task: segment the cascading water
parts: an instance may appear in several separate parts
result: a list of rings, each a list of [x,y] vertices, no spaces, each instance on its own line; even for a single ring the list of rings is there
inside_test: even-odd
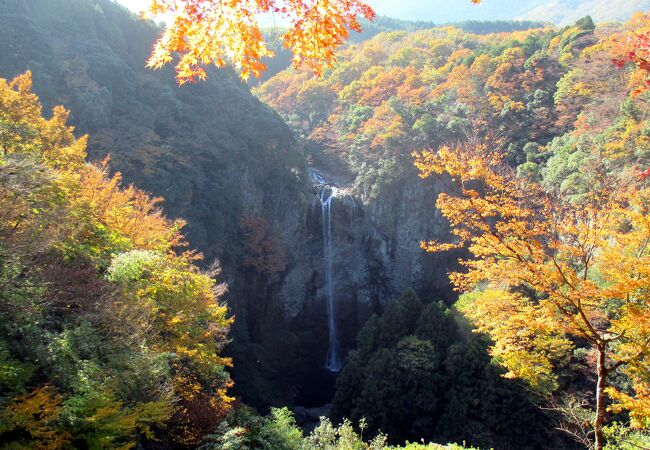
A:
[[[342,363],[340,353],[338,333],[336,317],[336,306],[333,285],[332,241],[333,241],[331,222],[332,212],[332,203],[333,199],[336,195],[336,188],[331,186],[328,193],[326,187],[322,190],[320,199],[321,203],[324,250],[323,248],[324,262],[325,283],[327,300],[328,324],[328,332],[329,336],[328,349],[326,363],[326,368],[333,372],[339,372],[342,367]]]
[[[310,175],[315,184],[319,185],[320,190],[320,198],[322,218],[323,252],[326,298],[327,296],[328,340],[328,348],[325,368],[332,372],[339,372],[342,368],[342,362],[336,316],[336,306],[334,290],[333,259],[332,210],[333,199],[337,196],[338,190],[336,187],[330,184],[318,173],[314,171],[310,171]]]

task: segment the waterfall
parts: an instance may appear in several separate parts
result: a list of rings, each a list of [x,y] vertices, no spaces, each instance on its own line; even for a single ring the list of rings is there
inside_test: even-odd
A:
[[[325,282],[327,301],[328,325],[328,333],[329,337],[326,364],[326,368],[332,372],[339,372],[342,367],[342,363],[340,353],[340,348],[336,318],[336,306],[333,285],[333,267],[332,242],[333,240],[331,222],[332,212],[332,203],[333,199],[336,195],[337,189],[332,185],[328,193],[328,189],[324,188],[321,193],[320,201],[321,201],[322,220],[323,236],[323,246]]]
[[[339,332],[336,319],[336,304],[334,291],[333,258],[332,209],[333,200],[337,196],[338,190],[336,187],[326,181],[325,178],[316,171],[310,170],[309,173],[313,181],[320,189],[320,199],[322,219],[323,251],[325,286],[327,305],[328,343],[328,347],[325,368],[332,372],[339,372],[342,368],[342,362],[339,338]]]

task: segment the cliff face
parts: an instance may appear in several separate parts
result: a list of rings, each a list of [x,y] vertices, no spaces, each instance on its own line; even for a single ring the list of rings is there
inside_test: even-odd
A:
[[[353,194],[351,189],[330,183],[313,169],[320,179],[314,180],[308,215],[303,226],[308,232],[312,247],[295,250],[307,258],[289,270],[280,296],[287,317],[294,318],[307,300],[295,295],[310,277],[309,271],[317,273],[316,288],[325,289],[324,275],[325,253],[323,239],[327,233],[324,228],[331,228],[330,245],[333,264],[333,287],[336,297],[351,299],[342,303],[356,304],[360,312],[358,316],[364,320],[368,312],[382,306],[388,299],[409,288],[420,291],[427,300],[432,296],[446,298],[449,294],[446,278],[447,268],[439,258],[427,254],[420,249],[420,241],[427,237],[445,238],[449,232],[447,223],[434,207],[435,199],[442,187],[439,183],[428,185],[418,181],[402,185],[397,194],[372,200],[363,200]],[[329,215],[323,212],[323,198],[332,195]],[[332,185],[336,192],[331,194]]]
[[[143,67],[158,29],[144,22],[109,0],[10,0],[0,3],[0,76],[8,79],[28,69],[33,71],[34,88],[48,108],[59,103],[69,109],[78,134],[90,133],[89,158],[96,161],[110,155],[110,168],[123,174],[125,181],[163,197],[166,215],[187,219],[187,233],[192,246],[204,253],[206,265],[219,258],[230,287],[227,301],[236,319],[229,351],[235,357],[234,377],[238,391],[252,404],[286,403],[304,395],[314,372],[328,364],[334,370],[344,363],[346,350],[354,346],[355,335],[368,316],[403,290],[411,286],[425,299],[448,294],[444,263],[418,249],[420,239],[446,235],[446,226],[433,207],[437,185],[427,186],[418,182],[406,183],[392,196],[370,201],[353,197],[344,184],[336,186],[314,171],[310,177],[304,153],[280,117],[254,97],[231,70],[213,71],[206,82],[177,88],[172,69],[150,72]],[[273,241],[282,263],[279,269],[263,270],[250,262],[252,231],[241,224],[246,217],[266,226],[267,242]],[[334,345],[336,363],[331,363]]]
[[[248,323],[245,335],[235,339],[233,346],[238,354],[250,353],[245,366],[235,364],[235,378],[248,397],[261,393],[273,392],[269,380],[283,385],[281,392],[289,394],[289,399],[316,404],[327,399],[326,393],[313,399],[313,389],[322,389],[323,381],[318,369],[336,371],[344,364],[347,351],[355,346],[356,335],[369,316],[382,309],[387,302],[408,288],[412,288],[428,301],[452,298],[446,274],[455,260],[425,253],[418,247],[421,240],[428,237],[443,239],[448,236],[448,225],[434,207],[435,199],[442,187],[438,181],[428,185],[417,180],[404,184],[395,194],[373,200],[356,198],[345,185],[337,185],[315,169],[311,169],[312,186],[310,195],[282,213],[282,235],[289,259],[285,272],[269,276],[245,274],[246,282],[234,284],[243,287],[256,286],[257,297],[247,297],[247,306],[238,312],[239,321]],[[272,396],[259,398],[261,403],[280,402],[278,398]]]

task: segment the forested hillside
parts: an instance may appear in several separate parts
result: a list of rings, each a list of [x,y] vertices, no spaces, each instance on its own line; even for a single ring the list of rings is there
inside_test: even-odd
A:
[[[220,272],[202,273],[196,266],[197,254],[187,251],[181,232],[184,222],[167,220],[158,209],[157,200],[136,189],[120,187],[120,175],[109,176],[105,165],[85,163],[86,137],[76,139],[66,123],[68,113],[61,106],[54,109],[50,120],[43,119],[38,99],[31,91],[31,74],[27,73],[8,83],[0,79],[0,107],[2,112],[1,159],[2,315],[0,334],[0,383],[4,409],[0,415],[0,439],[12,448],[99,448],[132,446],[137,436],[154,436],[166,424],[165,439],[180,445],[194,445],[224,417],[232,400],[226,392],[231,380],[225,369],[231,362],[220,355],[231,323],[219,299],[224,290],[212,277]]]
[[[160,201],[135,188],[121,186],[121,175],[109,175],[105,165],[85,162],[87,137],[75,138],[65,109],[57,105],[46,120],[38,99],[32,92],[30,71],[8,82],[0,78],[0,123],[2,127],[0,165],[0,235],[2,239],[0,349],[0,447],[10,449],[144,448],[259,449],[422,449],[420,444],[397,447],[387,446],[387,437],[380,432],[367,444],[347,420],[337,427],[324,417],[318,427],[305,437],[287,408],[272,410],[268,417],[262,417],[244,405],[234,405],[228,393],[233,384],[226,369],[233,361],[221,356],[232,320],[221,300],[227,286],[215,283],[219,267],[203,272],[195,265],[202,257],[188,248],[181,231],[185,222],[167,220],[157,205]],[[458,449],[457,445],[443,446],[431,444],[426,449]]]
[[[510,163],[521,172],[557,189],[578,194],[582,183],[578,164],[572,169],[566,167],[570,155],[587,154],[585,148],[604,141],[614,151],[618,165],[646,164],[644,145],[645,104],[629,84],[639,82],[613,66],[612,61],[618,56],[606,40],[614,33],[623,33],[624,29],[610,26],[596,29],[590,18],[584,18],[574,25],[558,30],[551,28],[484,35],[469,34],[451,26],[409,33],[403,32],[386,33],[340,52],[338,65],[316,80],[307,71],[286,71],[274,77],[256,91],[259,96],[280,112],[290,125],[316,147],[314,158],[323,158],[323,164],[344,163],[354,175],[355,190],[365,199],[388,193],[406,177],[416,177],[411,154],[414,149],[436,148],[444,144],[485,140],[503,143]],[[627,29],[644,29],[646,17],[640,15],[627,25]]]
[[[174,14],[166,31],[110,0],[5,0],[0,3],[0,449],[96,449],[323,450],[564,449],[629,450],[650,447],[650,105],[650,14],[639,12],[627,23],[595,23],[589,15],[560,27],[545,21],[567,21],[571,10],[592,12],[598,18],[626,18],[644,2],[533,2],[509,8],[500,18],[531,11],[544,22],[469,21],[447,26],[380,18],[341,47],[361,16],[372,20],[374,12],[358,0],[333,1],[311,9],[301,2],[159,1],[153,7]],[[287,53],[251,91],[244,77],[259,72],[267,51],[250,19],[253,12],[277,7],[277,14],[298,14],[286,40],[301,68],[286,68]],[[266,36],[279,49],[279,30]]]
[[[596,353],[613,344],[586,345],[601,336],[581,334],[580,327],[566,333],[579,336],[566,339],[537,322],[528,338],[520,316],[509,316],[519,309],[499,287],[506,282],[514,292],[541,289],[540,299],[568,289],[590,295],[563,277],[541,287],[525,274],[534,258],[541,258],[540,267],[568,258],[567,267],[576,267],[579,251],[605,244],[580,244],[586,235],[594,237],[605,228],[567,229],[554,245],[534,232],[524,239],[522,231],[554,226],[529,223],[524,219],[567,214],[575,220],[555,227],[621,227],[606,222],[610,208],[640,208],[617,204],[617,195],[646,198],[628,185],[646,177],[644,170],[650,166],[646,72],[626,64],[634,41],[648,31],[649,17],[639,14],[626,24],[597,27],[588,16],[567,27],[478,35],[447,27],[411,32],[385,33],[339,52],[339,62],[317,80],[307,71],[288,70],[274,77],[256,90],[307,141],[312,163],[326,171],[347,173],[351,191],[368,204],[415,202],[421,206],[419,197],[404,198],[404,187],[421,176],[425,183],[445,184],[436,206],[453,224],[454,239],[431,235],[422,247],[439,255],[465,241],[482,263],[464,262],[471,275],[455,270],[452,280],[461,289],[487,290],[466,297],[461,310],[497,341],[491,354],[509,369],[508,377],[530,380],[530,389],[541,394],[549,409],[561,413],[558,428],[572,435],[582,445],[591,446],[590,412],[580,409],[596,403],[593,386],[604,377],[612,376],[611,398],[629,398],[630,383],[641,375],[634,369],[614,371],[629,364],[622,355],[611,371],[596,372]],[[397,382],[385,385],[387,397],[366,411],[379,383],[377,373],[402,380],[400,361],[405,350],[430,346],[417,333],[394,346],[376,342],[377,322],[368,322],[359,338],[358,347],[338,381],[335,402],[340,414],[366,418],[386,429],[415,410],[413,404],[395,417],[397,392],[387,393]],[[568,304],[569,322],[576,307],[592,330],[623,326],[613,320],[625,311],[614,312],[615,300],[597,299]],[[552,257],[493,251],[500,244],[513,251],[516,239],[558,250]],[[540,200],[530,211],[492,231],[488,223],[517,212],[527,193],[533,198],[549,196],[552,207]],[[627,266],[622,271],[637,279],[645,279],[643,240],[637,255],[640,274]],[[590,278],[592,256],[583,256],[586,265],[574,277]],[[409,389],[423,388],[429,380],[418,381],[414,365]],[[604,283],[606,269],[599,267],[593,277]],[[507,263],[508,258],[523,258],[521,269]],[[482,190],[472,187],[480,180],[488,196],[481,201]],[[618,424],[608,430],[630,436]],[[643,403],[645,388],[637,384],[636,391]],[[524,320],[552,315],[540,311]],[[429,415],[423,410],[416,414],[419,420]],[[420,357],[418,364],[437,364]],[[453,149],[434,157],[438,149]],[[495,273],[503,257],[503,272]],[[609,420],[626,421],[625,414]],[[553,279],[552,270],[540,276]],[[623,413],[623,405],[609,410]],[[636,55],[644,57],[639,42]],[[449,172],[456,178],[436,176]],[[622,239],[608,235],[611,243]],[[522,302],[533,301],[524,293]],[[501,244],[491,241],[502,235]],[[478,439],[477,445],[492,445]]]
[[[270,48],[274,53],[273,57],[265,58],[266,70],[258,77],[248,78],[248,85],[257,86],[283,70],[289,68],[292,63],[292,54],[284,45],[281,37],[287,30],[282,27],[274,27],[264,29],[266,39]],[[350,42],[363,42],[382,32],[401,31],[412,31],[432,28],[436,26],[433,22],[401,20],[383,16],[379,16],[372,21],[365,20],[361,22],[362,30],[349,36]],[[462,30],[473,33],[482,34],[523,30],[542,27],[546,24],[540,21],[522,20],[511,21],[501,20],[486,21],[466,20],[461,22],[457,22],[452,25]]]
[[[239,219],[244,209],[242,194],[242,178],[272,179],[275,187],[299,190],[305,188],[299,177],[306,174],[302,159],[291,134],[278,117],[250,95],[247,88],[231,70],[216,71],[208,82],[178,89],[172,69],[154,73],[144,67],[159,29],[109,0],[7,0],[0,3],[0,76],[10,79],[28,69],[32,70],[35,90],[47,107],[62,104],[71,111],[70,119],[79,133],[90,133],[89,155],[92,160],[102,160],[108,153],[112,157],[111,166],[121,171],[126,181],[165,197],[165,211],[171,216],[184,218],[193,224],[187,231],[191,242],[203,251],[208,261],[219,258],[226,267],[235,264],[243,251],[238,238]]]
[[[240,367],[246,374],[260,369],[258,363],[252,363],[253,369],[244,369],[249,361],[257,361],[265,357],[248,348],[249,333],[264,346],[277,347],[276,339],[287,340],[277,300],[260,301],[269,295],[268,277],[277,283],[279,273],[291,260],[291,242],[285,248],[281,236],[294,236],[304,217],[310,190],[304,157],[290,130],[275,113],[250,94],[246,86],[232,70],[211,71],[209,81],[178,88],[173,70],[152,71],[144,67],[159,29],[110,0],[9,0],[0,2],[0,76],[10,80],[28,69],[32,71],[33,87],[48,111],[55,105],[62,105],[70,111],[69,120],[78,136],[88,133],[88,160],[99,162],[110,156],[106,170],[110,173],[120,171],[126,185],[131,184],[165,199],[160,203],[168,217],[184,219],[188,224],[183,231],[191,245],[205,256],[200,266],[207,268],[218,259],[224,272],[220,281],[229,281],[228,299],[231,313],[239,317],[233,332],[242,336],[230,354],[243,355]],[[276,397],[282,381],[270,376],[251,396],[254,401],[262,395]],[[273,366],[304,365],[289,352],[278,358],[271,356]],[[259,332],[267,321],[261,319],[248,327],[248,314],[263,316],[278,326]],[[243,379],[238,388],[255,381],[254,373]],[[286,382],[295,382],[291,375]]]

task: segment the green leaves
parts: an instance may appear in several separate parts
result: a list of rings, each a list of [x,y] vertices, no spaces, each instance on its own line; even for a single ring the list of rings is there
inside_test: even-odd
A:
[[[109,176],[106,161],[98,166],[85,163],[86,138],[76,139],[66,123],[67,111],[57,107],[48,121],[40,116],[42,106],[32,92],[29,72],[9,83],[0,78],[0,145],[4,144],[0,158],[0,322],[0,401],[4,406],[0,420],[1,440],[12,448],[58,448],[65,446],[93,449],[133,447],[137,441],[155,440],[168,425],[166,441],[193,445],[223,417],[232,400],[226,393],[231,381],[225,368],[231,361],[220,356],[231,321],[218,299],[225,289],[193,264],[199,256],[191,251],[177,252],[187,246],[180,232],[184,222],[165,219],[157,205],[159,201],[132,187],[122,187],[120,174]]]
[[[133,251],[118,254],[111,262],[106,275],[108,280],[114,283],[123,284],[139,281],[151,275],[151,273],[162,260],[163,256],[155,252],[148,250],[131,250]]]

